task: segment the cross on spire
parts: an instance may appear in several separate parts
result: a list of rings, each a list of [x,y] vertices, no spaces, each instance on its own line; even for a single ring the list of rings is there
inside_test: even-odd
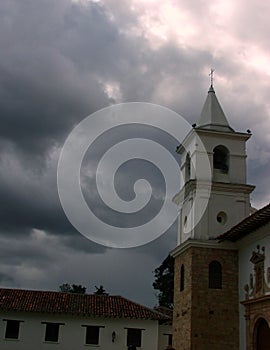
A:
[[[213,78],[214,72],[215,70],[211,68],[209,76],[210,76],[211,87],[213,87],[213,83],[214,77]]]

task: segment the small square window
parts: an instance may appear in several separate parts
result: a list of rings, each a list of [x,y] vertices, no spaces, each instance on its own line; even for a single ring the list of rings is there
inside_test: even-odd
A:
[[[59,328],[60,324],[58,323],[46,323],[45,336],[45,342],[58,342],[59,338]]]
[[[127,331],[127,346],[141,347],[142,339],[142,329],[128,328]]]
[[[5,338],[8,339],[17,339],[19,338],[19,334],[20,324],[21,321],[13,320],[5,320],[6,322]]]
[[[99,335],[100,327],[98,326],[86,326],[86,331],[85,344],[99,345]]]
[[[162,334],[168,337],[167,340],[167,344],[168,346],[172,346],[173,340],[172,334],[168,333],[164,333]]]
[[[173,341],[172,334],[168,334],[168,345],[171,346],[172,346]]]

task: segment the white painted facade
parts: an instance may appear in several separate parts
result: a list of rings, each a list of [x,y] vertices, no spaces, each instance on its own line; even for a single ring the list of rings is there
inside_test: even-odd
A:
[[[245,292],[244,288],[249,282],[250,274],[254,273],[253,269],[253,265],[250,261],[251,255],[252,257],[252,252],[257,250],[257,244],[261,247],[265,247],[265,280],[269,282],[267,275],[267,268],[270,267],[270,222],[266,225],[261,227],[257,230],[251,233],[244,238],[238,241],[237,244],[239,248],[239,300],[240,302],[245,300]],[[240,319],[240,350],[246,350],[246,333],[244,313],[244,306],[240,305],[239,315]]]
[[[213,239],[225,232],[248,216],[251,212],[250,195],[255,186],[246,185],[246,143],[251,134],[236,132],[230,127],[215,95],[213,88],[211,86],[199,121],[199,125],[194,127],[177,150],[181,155],[181,175],[184,180],[184,186],[174,198],[174,202],[179,206],[179,213],[178,245],[183,243],[188,239],[197,239],[202,240]],[[214,152],[219,146],[227,150],[226,171],[214,167]],[[218,221],[219,213],[223,216],[223,220]]]
[[[142,330],[142,346],[136,349],[149,350],[164,350],[168,343],[168,334],[172,333],[171,325],[159,325],[157,320],[152,320],[117,318],[85,317],[73,315],[57,315],[37,313],[7,312],[9,313],[1,313],[0,328],[0,350],[40,350],[47,349],[70,350],[96,349],[101,350],[127,350],[127,328],[134,328]],[[61,323],[59,333],[59,342],[45,342],[45,329],[46,325],[45,322]],[[17,320],[22,321],[20,324],[19,339],[5,339],[6,320]],[[98,345],[85,345],[86,325],[91,326],[100,326],[99,341]],[[115,339],[113,343],[112,339],[112,335],[115,331]]]

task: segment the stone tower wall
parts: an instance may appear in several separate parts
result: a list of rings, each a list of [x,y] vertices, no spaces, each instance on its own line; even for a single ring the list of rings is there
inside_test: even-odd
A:
[[[174,303],[175,307],[174,312],[174,348],[181,350],[207,350],[211,349],[220,350],[239,350],[239,315],[238,310],[239,306],[238,295],[238,252],[235,250],[200,247],[190,247],[175,258],[175,278]],[[214,260],[219,261],[222,266],[222,289],[209,289],[209,263]],[[183,291],[180,291],[180,268],[183,263],[185,267],[185,287]]]

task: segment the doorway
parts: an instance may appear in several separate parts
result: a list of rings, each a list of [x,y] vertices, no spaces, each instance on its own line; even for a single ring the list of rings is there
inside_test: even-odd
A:
[[[256,330],[257,328],[256,335],[256,350],[269,350],[270,348],[270,329],[267,322],[264,318],[260,318],[257,323],[255,327]]]

